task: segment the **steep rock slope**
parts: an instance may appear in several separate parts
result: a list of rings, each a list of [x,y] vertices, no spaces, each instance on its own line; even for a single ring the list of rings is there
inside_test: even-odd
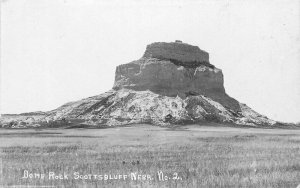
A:
[[[59,108],[48,113],[45,120],[50,120],[61,119],[62,117],[70,119],[85,119],[87,124],[96,125],[106,124],[107,125],[121,125],[135,123],[150,123],[158,125],[179,124],[192,123],[206,121],[229,122],[245,125],[273,125],[275,122],[263,116],[252,110],[244,104],[238,103],[242,110],[238,113],[203,95],[189,96],[184,99],[178,97],[170,97],[157,94],[148,90],[144,91],[136,91],[129,89],[121,89],[119,90],[112,90],[103,94],[78,101],[65,104]]]

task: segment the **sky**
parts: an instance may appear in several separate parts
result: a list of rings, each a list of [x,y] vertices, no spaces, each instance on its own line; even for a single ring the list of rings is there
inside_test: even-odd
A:
[[[288,122],[300,122],[300,116],[300,1],[294,0],[211,0],[207,1],[187,0],[119,0],[10,0],[1,0],[1,70],[0,107],[1,113],[16,113],[52,110],[67,102],[77,100],[99,94],[111,89],[113,85],[116,66],[138,59],[143,55],[147,44],[154,42],[170,42],[178,40],[197,46],[210,53],[210,62],[223,71],[225,89],[228,94],[241,102],[245,103],[256,111],[274,120]]]

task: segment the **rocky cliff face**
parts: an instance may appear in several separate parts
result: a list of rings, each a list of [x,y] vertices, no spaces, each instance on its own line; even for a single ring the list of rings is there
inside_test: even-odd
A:
[[[174,97],[178,96],[184,99],[189,96],[203,95],[208,96],[226,107],[238,112],[240,111],[239,102],[228,96],[225,92],[223,77],[222,71],[209,63],[209,56],[207,52],[201,50],[197,47],[182,43],[154,43],[147,46],[146,52],[142,58],[136,61],[126,64],[121,65],[116,68],[115,83],[113,89],[117,90],[123,88],[139,91],[149,90],[155,93],[165,96]]]
[[[112,90],[100,95],[73,102],[68,103],[54,110],[47,112],[35,120],[35,125],[39,122],[46,125],[54,121],[79,119],[85,121],[85,124],[98,126],[105,125],[114,126],[135,123],[149,123],[159,125],[168,125],[192,123],[207,121],[227,122],[244,125],[272,125],[277,123],[254,111],[246,105],[241,103],[227,95],[225,91],[222,71],[210,63],[208,53],[194,46],[179,42],[173,43],[155,43],[148,45],[143,57],[138,60],[116,67],[115,82]],[[24,125],[17,122],[16,127]]]
[[[157,42],[151,44],[147,46],[146,50],[143,56],[145,58],[155,58],[165,60],[172,60],[179,63],[180,65],[187,66],[192,66],[194,62],[196,66],[201,64],[202,63],[209,63],[209,54],[198,47],[187,44],[180,42],[173,42],[169,43],[161,42]]]

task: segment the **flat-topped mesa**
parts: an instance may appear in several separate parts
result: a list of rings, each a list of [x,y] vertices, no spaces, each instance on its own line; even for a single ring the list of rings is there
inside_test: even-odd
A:
[[[202,50],[197,46],[193,46],[185,43],[182,43],[182,41],[177,40],[174,42],[169,43],[163,42],[156,42],[151,44],[147,46],[146,50],[143,56],[145,58],[155,58],[164,60],[168,60],[175,64],[179,66],[183,66],[189,68],[193,68],[197,67],[201,65],[205,65],[210,67],[213,68],[214,66],[209,63],[209,54],[206,52]]]
[[[126,64],[120,65],[116,68],[115,80],[113,89],[117,90],[125,88],[137,91],[144,91],[149,90],[160,95],[164,96],[185,98],[189,96],[205,95],[236,112],[240,111],[239,103],[234,99],[227,95],[223,83],[223,72],[209,63],[209,56],[207,52],[203,51],[198,47],[182,43],[179,41],[174,43],[157,42],[148,45],[143,57],[140,59]]]

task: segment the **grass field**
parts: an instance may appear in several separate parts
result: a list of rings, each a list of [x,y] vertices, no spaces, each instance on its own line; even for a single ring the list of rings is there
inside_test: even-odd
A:
[[[300,130],[241,128],[191,125],[178,128],[164,128],[145,125],[135,125],[137,126],[102,129],[34,129],[16,130],[0,129],[0,166],[2,161],[2,172],[0,171],[0,187],[21,187],[25,185],[35,187],[41,186],[58,187],[231,187],[276,187],[280,188],[289,187],[296,188],[300,181]],[[30,178],[23,177],[25,172],[32,173]],[[65,173],[66,177],[61,177],[57,175]],[[56,178],[66,178],[67,175],[68,179],[54,179]]]

